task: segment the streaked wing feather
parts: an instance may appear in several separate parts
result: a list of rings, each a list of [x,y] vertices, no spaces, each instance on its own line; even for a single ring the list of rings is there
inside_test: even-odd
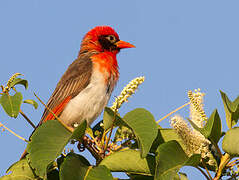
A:
[[[92,54],[86,54],[78,57],[68,68],[66,72],[65,72],[60,80],[57,85],[53,93],[48,101],[47,106],[52,110],[64,101],[64,99],[68,98],[70,96],[73,98],[89,84],[92,72],[92,62],[90,58]],[[45,110],[40,121],[39,126],[43,121],[44,123],[44,119],[48,116],[49,112],[46,108]]]

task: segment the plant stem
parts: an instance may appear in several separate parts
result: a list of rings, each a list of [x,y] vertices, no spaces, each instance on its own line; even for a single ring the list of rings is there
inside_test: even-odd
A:
[[[100,154],[98,149],[93,146],[92,145],[90,142],[91,140],[86,136],[85,135],[82,141],[82,143],[84,146],[91,154],[96,160],[96,164],[98,164],[103,158]],[[78,148],[80,151],[79,147]]]
[[[27,121],[35,130],[36,127],[32,122],[26,115],[26,113],[25,115],[21,109],[20,108],[20,113]]]
[[[87,177],[90,171],[93,167],[94,166],[89,166],[89,168],[88,168],[86,173],[85,176],[86,177]],[[85,179],[85,178],[84,177],[84,179]]]
[[[238,160],[237,162],[234,163],[226,166],[226,167],[230,167],[228,168],[235,166],[239,164]]]
[[[226,154],[222,156],[220,164],[218,170],[214,179],[215,180],[219,180],[223,171],[223,170],[228,163],[231,159],[231,157],[227,152]]]
[[[109,141],[111,137],[114,125],[115,120],[116,118],[116,114],[118,110],[119,107],[118,102],[116,97],[116,103],[117,101],[116,107],[114,111],[114,115],[112,125],[110,131],[109,137],[107,139],[107,137],[106,135],[107,140],[106,138],[106,141],[103,154],[105,155],[105,153],[107,149]]]
[[[209,172],[209,171],[206,166],[206,165],[202,159],[202,164],[204,167],[208,175],[211,180],[213,179],[210,173]]]
[[[234,162],[236,166],[237,162],[238,164],[239,162],[238,163],[239,159],[236,159],[227,164],[227,166],[234,166],[233,164]]]
[[[222,156],[223,156],[221,151],[217,143],[212,142],[216,149],[219,154],[220,158],[222,158]]]
[[[101,146],[100,145],[94,137],[95,136],[91,136],[88,132],[87,134],[89,135],[96,145],[96,146],[98,150]]]
[[[116,118],[116,114],[118,107],[118,105],[116,105],[116,108],[114,112],[114,116],[112,124],[110,131],[109,137],[106,139],[106,141],[104,149],[104,155],[106,151],[108,146],[109,141],[111,137],[114,125],[114,122]]]
[[[2,90],[2,92],[4,92],[4,86],[2,85],[0,86]]]
[[[101,142],[102,148],[104,145],[104,141],[105,143],[106,136],[109,131],[110,130],[104,130],[101,140]]]
[[[29,142],[27,140],[14,132],[5,126],[0,122],[0,127],[2,127],[6,130],[13,134],[13,135],[26,142]]]
[[[118,151],[120,149],[124,147],[124,145],[126,145],[131,141],[129,140],[126,141],[115,148],[114,151]]]
[[[207,175],[201,168],[197,167],[195,168],[197,169],[205,176],[207,180],[211,180],[210,179]]]
[[[190,104],[190,102],[187,103],[181,106],[169,113],[165,116],[157,121],[157,123],[158,123],[165,119],[174,113],[181,109]]]

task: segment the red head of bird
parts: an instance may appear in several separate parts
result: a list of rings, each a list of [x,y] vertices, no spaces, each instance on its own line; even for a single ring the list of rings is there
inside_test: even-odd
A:
[[[83,39],[81,46],[80,54],[81,53],[87,51],[110,52],[117,53],[121,50],[120,49],[126,48],[130,48],[135,47],[135,46],[127,42],[123,41],[119,39],[119,35],[116,33],[114,29],[108,26],[97,26],[88,32]]]

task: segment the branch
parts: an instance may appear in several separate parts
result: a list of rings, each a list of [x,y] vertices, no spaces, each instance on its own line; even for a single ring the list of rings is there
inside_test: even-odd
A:
[[[106,139],[106,141],[103,154],[104,154],[104,156],[106,151],[111,137],[114,125],[115,120],[116,118],[116,114],[118,110],[118,103],[116,99],[116,107],[114,111],[114,116],[112,124],[110,131],[109,137]]]
[[[223,170],[228,163],[231,159],[230,155],[227,153],[223,156],[222,156],[220,164],[218,170],[214,179],[212,180],[219,180],[223,171]]]
[[[96,164],[98,164],[103,158],[101,155],[100,151],[96,148],[98,147],[94,147],[90,138],[86,136],[85,135],[82,141],[83,146],[87,149],[96,160]],[[80,142],[77,147],[80,151],[82,151],[80,146]]]
[[[239,162],[239,158],[237,159],[236,159],[227,164],[227,167],[231,167],[238,164]]]
[[[27,140],[14,132],[5,126],[0,122],[0,127],[2,127],[6,130],[13,134],[13,135],[26,142],[29,142]]]
[[[26,115],[26,114],[23,113],[21,109],[20,108],[20,113],[27,121],[35,130],[36,128],[36,127],[32,122]]]
[[[97,142],[96,138],[89,133],[86,132],[86,134],[88,134],[93,141],[96,145],[96,146],[98,149],[101,148],[101,145]]]
[[[190,104],[190,102],[187,103],[174,110],[162,118],[157,121],[157,123],[158,123],[165,119],[174,113],[181,109]]]
[[[216,149],[220,157],[221,159],[223,155],[217,143],[212,142]]]
[[[204,167],[210,179],[211,180],[212,180],[212,177],[210,173],[209,172],[208,167],[207,169],[206,165],[202,159],[202,164]]]
[[[195,168],[197,169],[205,176],[207,180],[211,180],[210,179],[207,175],[201,168],[197,167]]]

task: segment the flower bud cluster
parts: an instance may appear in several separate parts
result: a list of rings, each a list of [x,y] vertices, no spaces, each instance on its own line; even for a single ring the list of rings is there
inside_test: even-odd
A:
[[[178,115],[174,115],[176,116],[172,117],[170,123],[171,125],[185,145],[185,152],[189,157],[193,154],[200,154],[203,159],[207,160],[207,164],[212,165],[212,166],[216,164],[215,158],[213,156],[211,152],[210,147],[212,145],[210,141],[203,136],[200,132],[188,125],[186,121],[180,116]],[[200,128],[203,128],[206,122],[207,122],[207,118],[203,108],[204,106],[203,102],[203,98],[205,94],[200,92],[200,89],[198,89],[193,92],[192,91],[188,91],[188,96],[190,100],[190,120]]]
[[[216,162],[215,161],[211,152],[210,151],[209,147],[211,143],[209,140],[204,137],[201,133],[194,129],[190,127],[187,123],[181,116],[177,115],[171,118],[171,125],[176,131],[178,135],[182,140],[185,146],[185,153],[189,156],[193,155],[194,154],[201,154],[201,157],[204,159],[208,159],[207,163],[210,165],[215,165]]]
[[[205,124],[207,121],[207,117],[205,113],[203,108],[204,106],[203,102],[203,98],[205,95],[204,93],[200,92],[200,89],[198,89],[193,92],[191,91],[192,90],[188,91],[188,96],[190,100],[190,117],[191,121],[193,121],[198,127],[202,128]]]
[[[128,98],[132,96],[135,92],[137,90],[138,86],[144,82],[145,78],[144,76],[140,76],[142,77],[138,77],[129,82],[130,83],[126,86],[124,88],[121,92],[121,94],[117,97],[116,97],[115,101],[112,106],[111,109],[114,111],[119,109],[123,103],[128,101]]]

